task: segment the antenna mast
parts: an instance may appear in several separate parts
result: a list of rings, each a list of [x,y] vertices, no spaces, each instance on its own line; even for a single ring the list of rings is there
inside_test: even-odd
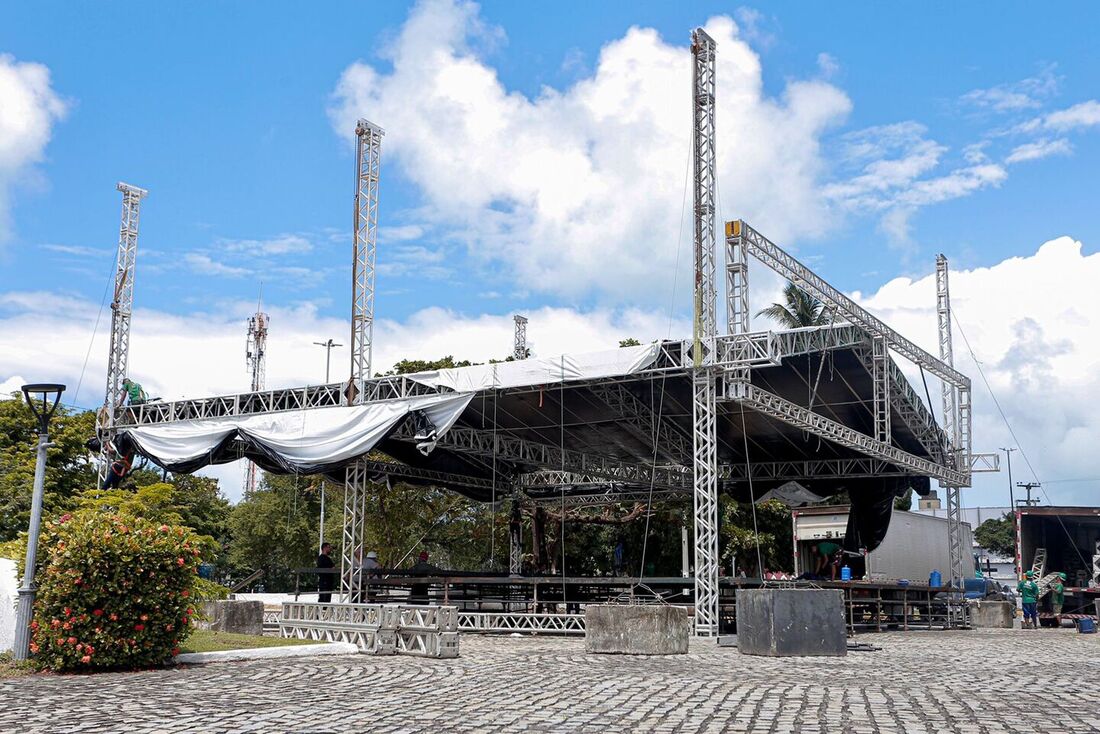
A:
[[[246,361],[251,378],[251,392],[255,393],[263,390],[265,386],[266,345],[268,333],[269,316],[260,310],[258,305],[258,310],[248,321],[248,326],[246,346]],[[244,496],[249,498],[254,492],[258,484],[259,468],[249,460],[244,483]]]

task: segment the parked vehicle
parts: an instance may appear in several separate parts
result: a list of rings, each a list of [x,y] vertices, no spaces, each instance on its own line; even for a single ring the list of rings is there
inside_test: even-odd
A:
[[[900,510],[893,510],[890,525],[882,544],[867,556],[867,579],[888,581],[906,579],[916,584],[927,584],[933,571],[939,571],[946,582],[950,577],[950,557],[948,545],[948,521],[944,518]],[[814,547],[826,540],[842,545],[848,520],[848,506],[821,506],[792,510],[794,564],[796,575],[814,571],[815,562]],[[975,574],[974,557],[969,551],[973,544],[971,528],[968,523],[961,523],[963,553],[963,578],[972,578]]]
[[[1040,611],[1047,612],[1049,603],[1049,581],[1054,574],[1066,573],[1064,614],[1096,614],[1094,601],[1100,598],[1100,507],[1029,506],[1016,508],[1016,571],[1018,579],[1027,569],[1036,571],[1041,590]]]

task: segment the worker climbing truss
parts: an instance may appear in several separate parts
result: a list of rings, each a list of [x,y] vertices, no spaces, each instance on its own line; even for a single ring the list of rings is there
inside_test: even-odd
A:
[[[107,366],[107,379],[105,400],[100,419],[100,434],[102,449],[102,459],[99,465],[99,481],[103,481],[114,458],[115,422],[119,407],[124,403],[125,391],[123,384],[128,374],[131,325],[141,200],[148,194],[146,190],[119,181],[116,189],[122,193],[122,210],[112,304],[112,321]]]

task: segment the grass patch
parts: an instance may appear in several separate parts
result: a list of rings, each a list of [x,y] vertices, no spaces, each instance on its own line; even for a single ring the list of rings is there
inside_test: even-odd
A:
[[[317,644],[317,641],[275,637],[260,636],[196,629],[180,646],[181,653],[209,652],[244,649],[309,644]]]
[[[10,652],[0,653],[0,679],[9,679],[29,675],[38,672],[38,666],[33,660],[19,661],[14,660]]]

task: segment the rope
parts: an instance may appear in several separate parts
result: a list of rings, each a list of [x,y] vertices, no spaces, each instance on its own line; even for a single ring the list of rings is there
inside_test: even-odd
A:
[[[98,312],[84,360],[74,396],[74,401],[79,398],[79,395],[86,369],[94,343],[105,304],[107,294],[109,290],[112,279],[108,276],[101,299],[101,304]],[[117,263],[111,270],[112,274],[117,267]]]
[[[751,466],[744,407],[743,403],[739,402],[744,446],[746,473],[749,489],[752,514],[755,546],[758,564],[757,568],[762,584],[766,585],[763,568],[757,517],[755,495],[753,486]]]
[[[971,358],[977,367],[982,380],[994,403],[1000,415],[1022,456],[1032,475],[1049,504],[1054,504],[1043,486],[1027,454],[1017,436],[987,378],[980,362],[977,358],[965,333],[953,309],[952,317],[963,339]],[[1087,571],[1091,563],[1081,552],[1060,516],[1054,515],[1072,547]],[[1015,508],[1011,509],[1015,514]],[[1019,562],[1023,563],[1022,557]]]

